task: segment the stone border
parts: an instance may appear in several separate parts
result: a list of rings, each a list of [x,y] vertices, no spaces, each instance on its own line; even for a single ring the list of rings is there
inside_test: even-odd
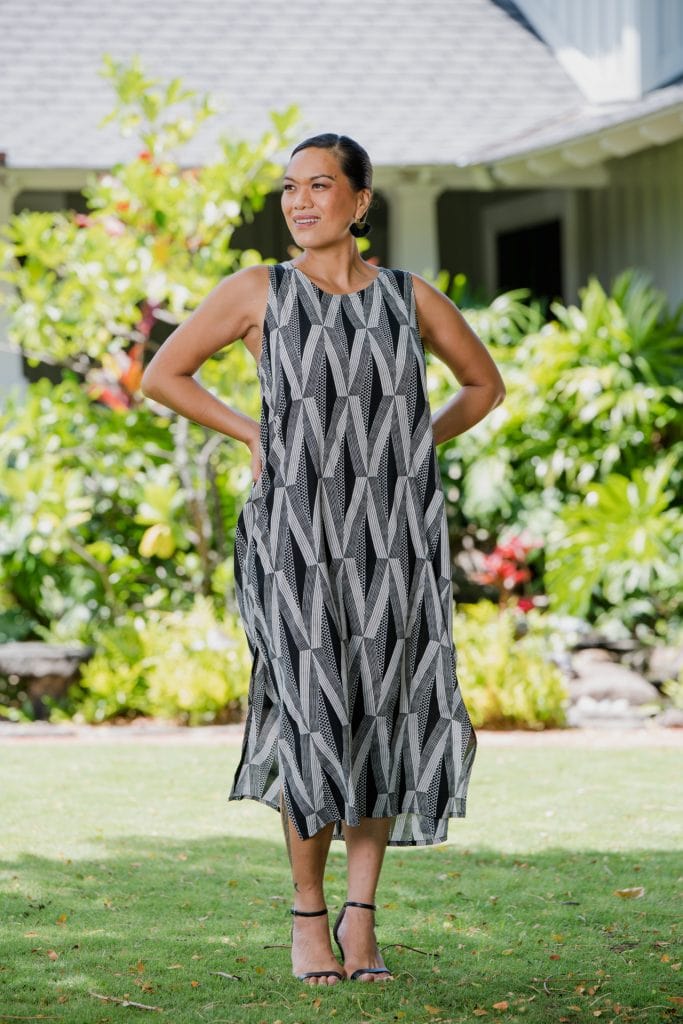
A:
[[[35,742],[60,744],[73,743],[81,745],[109,743],[126,743],[143,742],[242,746],[244,723],[190,727],[152,720],[124,725],[98,725],[0,722],[0,743],[9,745]],[[528,730],[496,730],[476,729],[480,748],[518,746],[537,747],[554,746],[602,748],[668,747],[683,748],[683,728],[666,728],[646,721],[636,726],[628,726],[618,723],[589,727],[574,727],[536,731]]]

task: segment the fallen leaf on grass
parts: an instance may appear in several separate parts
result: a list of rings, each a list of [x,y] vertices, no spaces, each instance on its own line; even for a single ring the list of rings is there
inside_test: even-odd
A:
[[[240,977],[228,973],[223,971],[211,971],[210,974],[221,976],[226,978],[230,980],[240,980]]]
[[[493,1004],[493,1008],[499,1010],[507,1010],[509,1007],[509,1003],[506,1001],[503,1001]]]
[[[47,956],[53,961],[58,959],[59,958],[59,954],[55,951],[51,949],[47,951]]]
[[[633,887],[615,890],[613,893],[623,898],[633,899],[642,897],[645,893],[645,888],[641,886],[637,887]]]

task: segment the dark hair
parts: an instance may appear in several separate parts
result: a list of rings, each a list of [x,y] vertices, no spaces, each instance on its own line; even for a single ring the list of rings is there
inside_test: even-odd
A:
[[[298,151],[311,147],[332,150],[338,161],[342,171],[349,180],[353,188],[357,192],[367,188],[372,191],[372,182],[373,170],[370,158],[366,150],[357,142],[348,136],[331,133],[323,133],[304,140],[295,147],[290,156],[290,160]],[[365,220],[362,225],[358,227],[354,222],[350,227],[351,233],[356,236],[365,236],[371,231],[371,225]]]

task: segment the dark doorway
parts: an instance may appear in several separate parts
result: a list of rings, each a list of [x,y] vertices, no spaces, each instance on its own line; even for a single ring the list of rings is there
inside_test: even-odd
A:
[[[557,299],[563,300],[562,289],[563,268],[562,263],[562,224],[558,218],[545,222],[498,233],[496,240],[496,264],[498,293],[524,287],[531,289],[532,296],[542,302],[546,312],[550,301]]]

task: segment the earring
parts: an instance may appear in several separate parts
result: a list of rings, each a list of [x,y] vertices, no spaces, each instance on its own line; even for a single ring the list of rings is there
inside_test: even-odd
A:
[[[355,221],[350,227],[350,232],[357,237],[365,237],[371,230],[371,225],[367,222]]]

